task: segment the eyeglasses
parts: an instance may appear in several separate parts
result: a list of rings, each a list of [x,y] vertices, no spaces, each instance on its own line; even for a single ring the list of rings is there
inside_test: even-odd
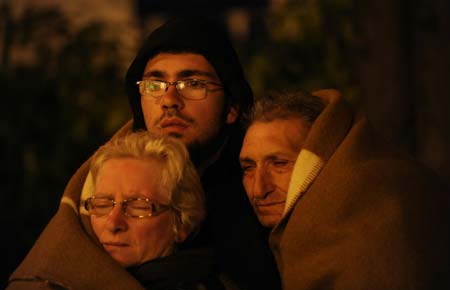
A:
[[[127,216],[134,218],[142,218],[155,216],[159,214],[164,211],[168,210],[171,206],[154,203],[148,198],[137,198],[127,199],[120,202],[116,202],[115,200],[105,197],[97,197],[93,196],[85,200],[84,207],[88,211],[89,215],[99,216],[104,216],[110,213],[116,204],[121,204],[123,213]]]
[[[201,100],[206,98],[207,92],[207,85],[212,84],[217,86],[224,87],[219,83],[209,81],[196,79],[182,80],[177,81],[173,82],[168,82],[156,80],[146,79],[138,82],[140,94],[145,97],[149,96],[158,99],[162,97],[167,91],[170,85],[174,85],[181,96],[186,99],[193,100]]]

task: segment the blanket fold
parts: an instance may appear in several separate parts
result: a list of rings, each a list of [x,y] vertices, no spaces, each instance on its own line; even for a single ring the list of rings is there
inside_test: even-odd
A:
[[[122,289],[138,290],[143,288],[133,277],[104,251],[95,239],[87,215],[84,219],[84,226],[80,218],[78,207],[83,186],[89,170],[90,158],[82,165],[72,177],[66,187],[58,210],[45,228],[28,254],[9,279],[8,290],[31,289]],[[129,121],[111,138],[116,138],[129,132],[133,122]]]

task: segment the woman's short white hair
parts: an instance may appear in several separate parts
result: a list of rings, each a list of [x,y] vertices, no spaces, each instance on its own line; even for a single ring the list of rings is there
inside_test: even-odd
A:
[[[156,135],[146,131],[132,132],[123,137],[112,140],[104,145],[95,153],[91,162],[90,171],[92,175],[95,187],[96,178],[100,169],[107,160],[119,158],[133,158],[141,160],[151,159],[161,162],[161,189],[166,192],[169,198],[169,204],[173,210],[175,236],[178,236],[180,230],[184,230],[188,235],[196,232],[205,217],[205,203],[204,194],[199,177],[194,166],[190,160],[189,154],[184,144],[180,141],[172,137]]]

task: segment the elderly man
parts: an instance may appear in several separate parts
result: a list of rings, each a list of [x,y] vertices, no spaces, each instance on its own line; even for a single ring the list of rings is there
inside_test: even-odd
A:
[[[240,163],[244,172],[243,181],[247,194],[261,223],[272,228],[270,242],[281,274],[283,290],[322,289],[450,289],[449,220],[449,192],[447,187],[430,171],[388,144],[377,135],[364,117],[352,109],[335,90],[323,90],[311,95],[302,92],[276,95],[258,100],[249,119],[249,125],[240,154]]]
[[[200,175],[206,198],[207,215],[205,223],[197,236],[178,247],[191,248],[207,247],[213,250],[215,267],[229,285],[245,289],[279,289],[279,278],[275,262],[268,246],[268,232],[258,222],[244,193],[238,159],[243,133],[238,124],[242,114],[247,112],[253,101],[252,92],[245,78],[241,65],[224,29],[215,22],[198,17],[190,17],[170,20],[149,35],[126,74],[126,88],[133,113],[133,122],[119,131],[115,137],[119,137],[131,130],[147,130],[153,133],[174,136],[185,143]],[[31,251],[9,280],[29,286],[31,281],[43,284],[70,285],[72,289],[132,289],[139,287],[137,281],[98,252],[84,232],[92,232],[87,212],[80,208],[80,194],[84,185],[81,203],[86,197],[93,183],[87,175],[88,165],[87,161],[72,178],[67,187],[59,210]],[[84,276],[83,283],[74,276]],[[83,227],[79,227],[79,219],[83,220]],[[61,255],[49,255],[59,251]],[[41,256],[47,256],[43,262]]]

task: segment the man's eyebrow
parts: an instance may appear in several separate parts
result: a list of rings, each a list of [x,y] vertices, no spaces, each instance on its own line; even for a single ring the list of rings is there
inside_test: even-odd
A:
[[[255,161],[250,158],[246,157],[243,157],[239,159],[240,163],[255,163]]]
[[[266,158],[263,159],[268,160],[275,160],[281,158],[283,158],[283,156],[282,152],[274,152],[270,154],[264,157]]]
[[[143,76],[143,78],[147,78],[151,77],[162,78],[166,75],[165,74],[163,71],[157,70],[151,70],[146,72],[145,72]]]
[[[218,79],[217,75],[215,73],[201,70],[182,70],[176,74],[177,79],[181,79],[196,76],[204,76],[213,79]],[[149,70],[143,74],[143,78],[148,78],[152,77],[157,78],[163,78],[167,76],[167,75],[168,74],[163,71],[159,70]]]
[[[178,78],[185,78],[195,76],[204,76],[212,79],[216,79],[218,78],[216,74],[212,72],[205,71],[199,70],[184,70],[177,73],[177,75]]]

